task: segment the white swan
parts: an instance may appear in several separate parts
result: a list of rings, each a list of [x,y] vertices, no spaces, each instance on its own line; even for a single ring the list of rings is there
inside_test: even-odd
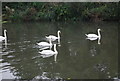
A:
[[[57,54],[58,54],[57,50],[56,49],[56,44],[54,44],[54,51],[50,50],[44,50],[40,52],[39,53],[46,56],[47,57]]]
[[[59,41],[60,37],[60,32],[61,34],[60,29],[57,33],[58,36],[50,35],[45,37],[49,40],[51,39],[51,41],[54,41],[58,39]]]
[[[100,29],[98,29],[98,35],[94,34],[84,34],[89,38],[93,38],[95,41],[96,38],[100,38],[101,37],[100,33]]]
[[[50,48],[51,50],[52,46],[52,43],[50,38],[49,43],[47,42],[41,42],[36,44],[40,46],[40,48],[45,49]]]
[[[93,40],[97,40],[98,38],[98,44],[100,44],[101,35],[100,32],[101,29],[96,30],[98,31],[98,35],[94,34],[84,34],[88,37],[85,39]]]
[[[7,39],[7,35],[6,34],[7,30],[4,30],[4,36],[0,36],[0,41],[5,40]]]

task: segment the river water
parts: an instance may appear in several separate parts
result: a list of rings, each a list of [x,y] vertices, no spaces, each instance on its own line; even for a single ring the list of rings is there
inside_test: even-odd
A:
[[[2,62],[1,64],[2,68],[0,72],[2,73],[2,79],[47,79],[51,78],[60,79],[104,79],[113,78],[117,76],[118,74],[118,23],[114,22],[35,22],[28,22],[26,23],[9,23],[3,24],[3,29],[7,29],[7,47],[4,43],[4,41],[0,43],[1,44],[0,53],[2,57],[0,60]],[[37,43],[42,41],[46,41],[45,36],[50,34],[57,35],[58,30],[62,31],[61,32],[60,37],[60,45],[57,44],[57,49],[58,53],[57,55],[56,62],[53,60],[55,60],[54,56],[43,58],[40,54],[39,45],[38,47]],[[87,40],[85,34],[92,33],[96,33],[97,35],[97,29],[100,28],[101,37],[100,42],[102,44],[98,44],[98,41],[96,40],[93,41]]]

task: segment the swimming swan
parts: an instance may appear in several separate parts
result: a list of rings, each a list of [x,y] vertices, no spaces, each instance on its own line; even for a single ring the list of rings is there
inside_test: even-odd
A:
[[[5,40],[7,39],[7,35],[6,34],[7,30],[4,30],[4,36],[0,36],[0,41]]]
[[[96,30],[98,31],[98,35],[94,34],[84,34],[88,37],[85,39],[93,40],[97,40],[98,38],[98,44],[100,44],[101,34],[100,33],[101,29]]]
[[[36,44],[39,45],[41,47],[46,49],[49,48],[51,49],[52,47],[52,43],[50,39],[48,44],[48,42],[41,42]]]
[[[94,38],[92,39],[100,38],[101,37],[100,33],[100,29],[98,29],[98,35],[94,34],[84,34],[89,38]]]
[[[58,54],[57,50],[56,49],[56,44],[54,44],[54,51],[50,50],[44,50],[40,52],[39,53],[43,55],[50,56],[57,54]]]
[[[60,29],[57,33],[58,36],[50,35],[45,37],[49,40],[51,39],[51,41],[54,41],[58,39],[59,41],[60,37],[60,32],[61,34]]]

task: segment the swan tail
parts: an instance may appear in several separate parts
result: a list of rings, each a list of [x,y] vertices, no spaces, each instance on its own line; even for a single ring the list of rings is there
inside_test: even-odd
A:
[[[86,34],[85,34],[86,36],[88,35]]]
[[[36,44],[39,45],[39,43]]]
[[[45,36],[45,38],[50,38],[47,36]]]

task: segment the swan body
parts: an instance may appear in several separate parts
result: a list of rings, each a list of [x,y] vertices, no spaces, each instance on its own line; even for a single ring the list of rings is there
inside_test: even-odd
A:
[[[0,36],[0,41],[5,40],[7,39],[7,35],[6,34],[7,30],[4,30],[4,36]]]
[[[1,36],[0,35],[0,40],[5,40],[5,37]]]
[[[56,41],[54,40],[60,39],[60,32],[61,34],[60,29],[57,33],[58,36],[50,35],[45,37],[49,40],[51,39],[51,41]]]
[[[96,30],[98,31],[98,35],[96,34],[84,34],[88,37],[85,39],[93,40],[97,40],[98,38],[98,44],[100,44],[101,34],[100,33],[100,29]]]
[[[52,46],[51,40],[50,39],[48,44],[48,42],[41,42],[36,44],[43,48],[44,46],[44,49],[50,48],[51,50]]]
[[[0,36],[0,41],[7,39],[6,38],[2,36]]]
[[[40,46],[50,46],[53,45],[47,42],[39,42],[41,43],[36,43]]]
[[[48,38],[46,35],[46,37],[49,41],[51,39],[53,41],[57,40],[59,38],[53,35],[49,35]]]
[[[84,34],[89,38],[100,38],[101,37],[100,33],[100,29],[98,29],[98,35],[94,34]]]
[[[85,39],[93,40],[97,40],[98,38],[97,37],[91,38],[93,37],[89,38],[91,37]]]
[[[84,34],[89,38],[98,38],[99,36],[95,34]]]
[[[44,50],[38,53],[40,53],[40,54],[49,56],[50,55],[51,56],[59,53],[57,52],[56,48],[56,44],[54,44],[54,51],[50,50]]]

